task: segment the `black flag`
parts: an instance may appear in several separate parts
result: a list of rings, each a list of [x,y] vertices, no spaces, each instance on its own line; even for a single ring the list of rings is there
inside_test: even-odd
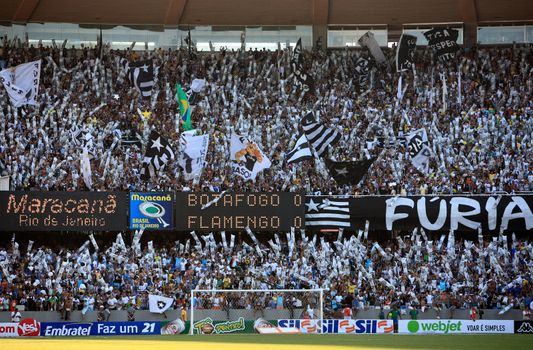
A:
[[[366,174],[368,170],[372,164],[375,160],[375,158],[370,158],[372,159],[357,161],[352,161],[338,162],[326,159],[326,165],[331,175],[335,180],[338,184],[343,185],[349,184],[353,185],[357,185],[360,181]]]
[[[154,70],[153,63],[152,59],[143,61],[129,63],[126,59],[122,59],[121,62],[125,69],[130,83],[136,87],[143,97],[150,97],[152,93],[152,88],[154,84]]]
[[[158,171],[162,168],[172,159],[174,159],[174,153],[168,141],[155,131],[152,131],[147,144],[143,161],[143,167],[141,171],[141,179],[145,180],[145,181],[150,179],[150,177],[154,176],[156,171]]]
[[[438,59],[442,62],[448,61],[454,58],[456,53],[459,49],[457,42],[459,31],[449,28],[435,28],[429,31],[423,33],[428,41],[428,45],[434,50],[436,50]]]
[[[301,41],[301,37],[297,43],[293,51],[291,59],[291,63],[292,71],[296,78],[299,84],[301,85],[304,92],[314,95],[314,81],[312,77],[308,74],[304,72],[303,63],[303,53]]]
[[[304,131],[306,137],[309,142],[315,150],[318,156],[322,156],[327,150],[329,145],[334,146],[341,138],[341,133],[337,129],[325,127],[322,123],[316,121],[313,112],[309,112],[302,120],[302,127]]]
[[[417,37],[410,35],[406,34],[402,34],[397,48],[396,55],[396,61],[397,73],[406,70],[411,69],[414,63],[414,55],[416,47]]]

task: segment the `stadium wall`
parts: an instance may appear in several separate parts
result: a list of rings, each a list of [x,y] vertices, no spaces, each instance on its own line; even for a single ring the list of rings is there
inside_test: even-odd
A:
[[[262,313],[251,310],[231,309],[228,316],[228,312],[215,310],[195,310],[195,321],[208,317],[214,320],[234,320],[240,317],[249,320],[253,320],[259,317],[270,320],[283,319],[299,319],[302,311],[295,308],[293,318],[288,310],[266,310]],[[151,313],[148,311],[143,310],[135,312],[135,317],[136,321],[170,321],[180,317],[180,310],[173,310],[166,312],[167,319],[162,315]],[[495,309],[484,309],[483,319],[496,320],[522,320],[522,314],[521,310],[510,310],[503,315],[498,315],[499,310]],[[21,312],[23,317],[35,319],[41,322],[59,322],[63,321],[59,312],[50,311],[48,312],[43,311],[41,312]],[[372,309],[358,312],[355,318],[360,319],[377,319],[379,314],[379,310]],[[127,321],[127,311],[112,311],[109,321]],[[425,313],[419,312],[418,319],[436,319],[438,315],[434,310],[427,310]],[[453,319],[469,319],[469,310],[455,310],[453,313]],[[76,311],[71,314],[70,322],[82,322],[81,311]],[[96,322],[96,312],[88,312],[83,321],[90,322]],[[9,322],[11,321],[9,312],[0,312],[0,322]],[[451,319],[450,310],[442,310],[440,313],[440,319]],[[402,315],[403,319],[410,319],[409,315]],[[338,317],[342,318],[339,313]]]

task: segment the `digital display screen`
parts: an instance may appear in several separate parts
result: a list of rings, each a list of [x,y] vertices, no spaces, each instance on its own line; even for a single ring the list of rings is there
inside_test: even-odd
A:
[[[253,231],[269,231],[288,230],[292,227],[297,228],[304,228],[305,206],[305,195],[298,193],[285,192],[263,193],[235,193],[231,192],[225,193],[199,192],[181,192],[176,194],[176,230],[185,230],[209,231],[214,230],[244,230],[247,226]]]
[[[19,231],[23,230],[34,231],[90,230],[113,231],[120,231],[126,228],[127,209],[126,205],[127,199],[127,192],[60,192],[14,191],[16,192],[0,192],[0,231]]]

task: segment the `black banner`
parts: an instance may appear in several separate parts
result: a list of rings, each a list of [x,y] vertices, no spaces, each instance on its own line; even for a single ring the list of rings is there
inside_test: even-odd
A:
[[[525,320],[521,321],[514,321],[514,333],[519,334],[528,334],[533,335],[533,321],[529,320]]]
[[[87,230],[118,231],[127,229],[127,192],[55,192],[17,191],[15,192],[0,192],[0,231],[58,231],[77,230],[82,231]]]
[[[181,192],[176,194],[176,230],[185,230],[209,231],[214,230],[244,230],[247,226],[253,231],[267,231],[290,230],[291,227],[304,228],[305,195],[298,193],[283,192],[265,193],[237,193]]]
[[[457,42],[459,31],[449,28],[435,28],[429,31],[423,33],[428,41],[428,45],[437,52],[437,56],[441,62],[445,62],[450,60],[454,58],[456,53],[459,49]]]
[[[447,231],[451,229],[455,231],[476,231],[480,226],[484,233],[489,232],[509,231],[524,232],[533,229],[533,196],[525,195],[481,196],[461,196],[457,195],[444,197],[432,196],[397,197],[383,196],[354,198],[350,199],[350,216],[353,227],[363,227],[366,220],[370,221],[370,230],[399,230],[410,231],[417,227],[421,227],[428,231]]]
[[[298,84],[301,85],[303,91],[312,95],[316,94],[315,93],[314,88],[314,79],[308,74],[304,71],[303,62],[303,51],[301,41],[301,37],[297,43],[293,51],[291,59],[291,63],[292,71],[297,80]]]
[[[396,57],[396,62],[397,72],[411,69],[414,62],[414,55],[416,47],[417,37],[410,35],[406,34],[402,34],[397,48]]]

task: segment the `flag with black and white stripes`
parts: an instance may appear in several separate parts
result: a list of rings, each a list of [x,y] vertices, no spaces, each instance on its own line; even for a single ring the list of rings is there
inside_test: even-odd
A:
[[[350,221],[350,204],[348,198],[338,198],[316,197],[307,197],[306,204],[305,221],[305,225],[316,228],[340,228],[338,227],[348,228],[351,226]]]
[[[310,112],[302,119],[302,125],[305,135],[307,139],[311,145],[315,150],[318,156],[322,156],[327,150],[330,145],[332,146],[338,142],[341,138],[341,135],[339,131],[333,128],[326,127],[321,123],[317,122],[313,113],[314,112]]]
[[[154,84],[154,68],[152,59],[148,60],[135,62],[128,62],[128,60],[123,58],[121,62],[125,70],[129,80],[131,84],[133,84],[141,94],[144,97],[150,97],[152,94],[152,88]]]
[[[145,155],[143,161],[143,167],[141,170],[141,179],[148,180],[155,175],[155,173],[164,167],[169,161],[175,157],[174,152],[171,147],[170,143],[157,132],[156,131],[152,131],[149,137],[145,152]]]
[[[300,162],[304,160],[313,158],[309,144],[305,135],[303,133],[297,140],[295,145],[293,149],[286,155],[287,164]]]

